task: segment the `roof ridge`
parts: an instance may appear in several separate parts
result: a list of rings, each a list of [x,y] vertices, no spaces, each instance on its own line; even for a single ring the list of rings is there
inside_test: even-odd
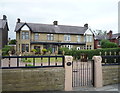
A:
[[[19,22],[21,23],[25,24],[24,23],[28,24],[32,24],[41,25],[46,25],[55,26],[53,24],[49,24],[39,23],[31,23],[23,22]],[[80,27],[84,28],[84,26],[80,26],[68,25],[57,25],[59,26],[63,26],[76,27]]]

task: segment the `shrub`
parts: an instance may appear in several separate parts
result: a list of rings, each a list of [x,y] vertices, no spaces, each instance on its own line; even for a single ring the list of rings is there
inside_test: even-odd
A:
[[[49,53],[49,50],[51,54],[52,52],[52,48],[48,48],[47,50]]]
[[[65,54],[65,55],[69,55],[70,53],[70,52],[69,48],[65,47],[61,48],[59,48],[59,52],[61,55],[64,50]]]
[[[32,49],[31,51],[36,53],[38,51],[36,49]]]
[[[42,49],[43,52],[47,52],[47,49]]]
[[[28,64],[25,66],[34,66],[32,64]]]
[[[6,45],[5,46],[2,50],[2,55],[4,56],[8,56],[10,54],[7,52],[11,51],[13,54],[14,50],[13,47]]]
[[[31,60],[29,59],[22,58],[21,61],[24,62],[31,63]]]
[[[119,46],[115,43],[111,42],[108,40],[102,40],[101,43],[101,47],[104,48],[115,48]]]

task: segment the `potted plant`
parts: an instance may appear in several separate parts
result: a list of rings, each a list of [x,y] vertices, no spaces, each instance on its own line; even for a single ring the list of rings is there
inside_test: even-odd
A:
[[[48,49],[42,49],[43,54],[46,54],[47,50]]]

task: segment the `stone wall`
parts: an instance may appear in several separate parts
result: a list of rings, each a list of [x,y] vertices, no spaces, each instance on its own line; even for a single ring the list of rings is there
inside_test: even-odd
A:
[[[102,66],[103,78],[103,85],[115,84],[118,83],[118,67],[120,66],[111,65],[113,66]],[[120,81],[119,80],[119,82],[120,82]]]
[[[58,68],[37,68],[21,69],[3,69],[2,74],[2,91],[39,91],[56,90],[63,91],[65,86],[64,83],[65,85],[65,69],[63,68],[56,67]]]

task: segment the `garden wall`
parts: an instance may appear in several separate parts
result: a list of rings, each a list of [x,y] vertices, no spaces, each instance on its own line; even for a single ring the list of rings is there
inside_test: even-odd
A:
[[[109,66],[102,66],[103,78],[103,85],[117,84],[119,82],[120,84],[120,80],[117,79],[119,79],[118,76],[119,73],[118,73],[120,70],[120,69],[118,69],[120,66],[116,65],[113,65]]]
[[[23,69],[3,69],[2,72],[2,91],[41,91],[54,90],[54,91],[56,90],[63,91],[65,86],[64,83],[65,85],[65,69],[63,68],[58,67],[56,68],[35,68],[25,69],[27,68]]]

